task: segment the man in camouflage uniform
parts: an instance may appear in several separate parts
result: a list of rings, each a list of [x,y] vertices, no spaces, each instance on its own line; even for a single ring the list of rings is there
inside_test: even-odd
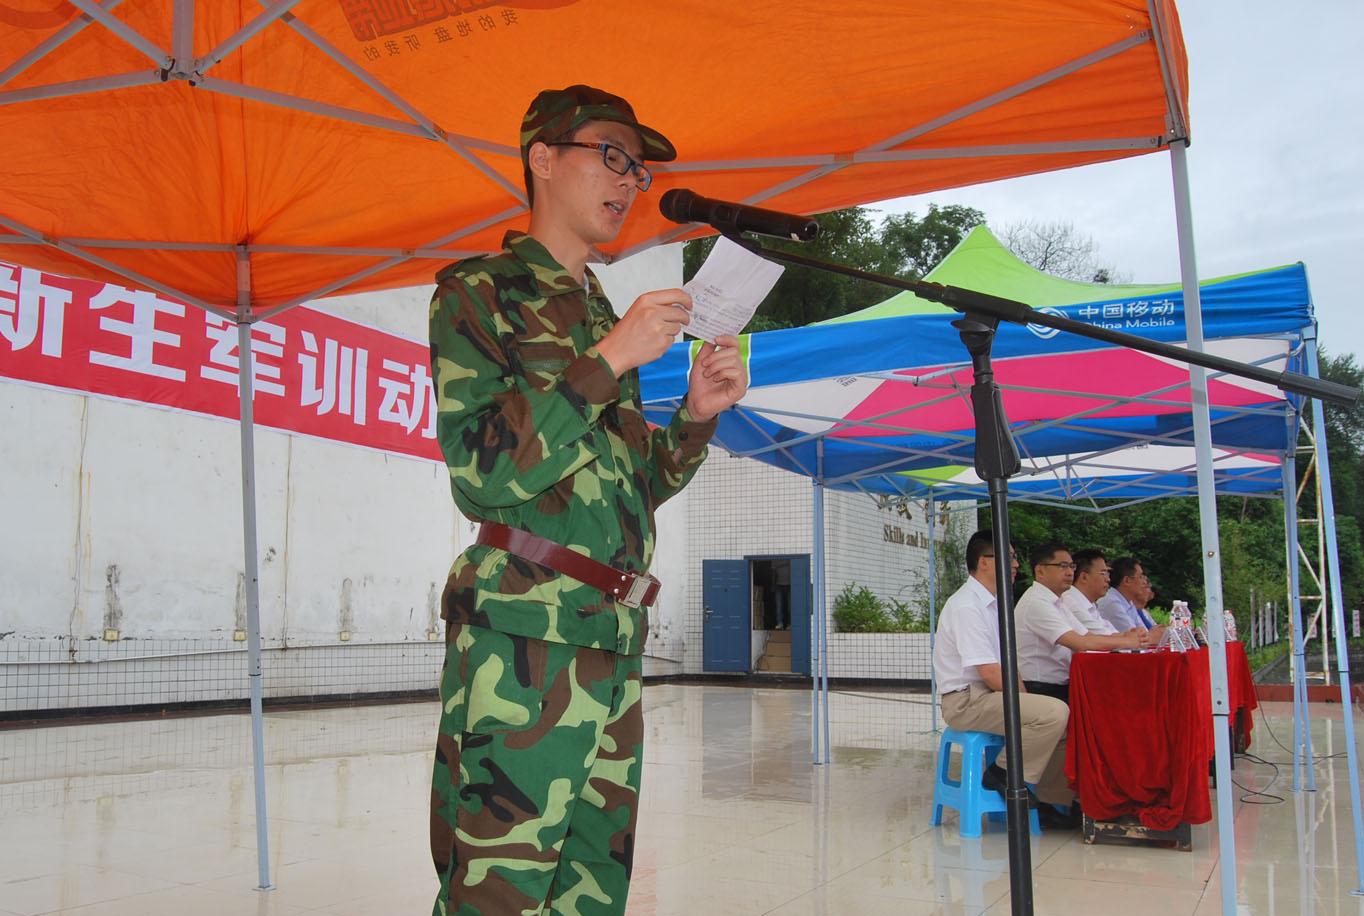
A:
[[[540,93],[522,120],[521,150],[531,208],[530,233],[508,232],[501,254],[454,263],[438,274],[430,325],[438,430],[456,504],[466,516],[483,522],[480,539],[454,562],[441,603],[448,633],[431,801],[431,847],[440,885],[435,916],[624,913],[631,867],[642,758],[641,657],[648,621],[637,594],[610,593],[598,577],[603,570],[633,585],[644,584],[654,545],[654,509],[688,482],[703,459],[719,413],[741,398],[748,384],[735,339],[703,345],[690,373],[688,397],[666,428],[650,430],[643,417],[636,367],[660,356],[689,319],[690,298],[679,288],[643,294],[618,322],[586,264],[593,247],[613,241],[635,197],[652,180],[642,160],[672,160],[676,153],[662,134],[639,124],[625,100],[585,85]]]

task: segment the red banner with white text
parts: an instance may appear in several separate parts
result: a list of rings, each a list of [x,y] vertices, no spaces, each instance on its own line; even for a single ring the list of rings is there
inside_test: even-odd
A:
[[[62,276],[0,263],[0,377],[232,419],[238,418],[238,327],[223,318],[152,292]],[[431,460],[442,460],[435,439],[435,399],[430,380],[429,348],[425,344],[301,306],[251,325],[255,423],[263,426]]]

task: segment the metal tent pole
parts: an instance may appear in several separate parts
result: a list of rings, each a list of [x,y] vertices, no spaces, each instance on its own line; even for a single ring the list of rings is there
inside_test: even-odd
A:
[[[1325,516],[1324,487],[1321,459],[1324,454],[1321,435],[1314,421],[1313,436],[1314,454],[1317,470],[1315,478],[1316,490],[1317,575],[1320,594],[1316,618],[1320,623],[1323,686],[1331,686],[1330,645],[1332,595],[1328,591],[1328,577],[1332,575],[1328,570]],[[1314,409],[1314,417],[1319,411]]]
[[[926,501],[928,536],[928,603],[930,650],[930,699],[932,731],[938,732],[936,677],[932,659],[936,636],[936,565],[934,500],[931,487]]]
[[[824,700],[824,762],[829,763],[829,620],[827,599],[828,589],[827,553],[824,548],[824,438],[815,445],[818,464],[816,471],[818,475],[816,492],[818,509],[816,534],[818,538],[820,566],[820,589],[814,598],[820,620],[820,691]]]
[[[1224,916],[1236,916],[1236,862],[1231,787],[1228,690],[1227,686],[1224,613],[1220,552],[1206,370],[1200,366],[1189,364],[1190,374],[1205,592],[1205,625],[1209,640],[1209,658],[1217,783],[1218,828],[1222,885],[1222,908]],[[1188,348],[1201,352],[1204,346],[1188,177],[1186,143],[1174,142],[1170,146]]]
[[[1311,762],[1311,748],[1305,678],[1303,628],[1300,595],[1298,528],[1296,498],[1296,442],[1285,455],[1283,466],[1286,551],[1294,711],[1294,766],[1293,791],[1301,791],[1301,774],[1305,765],[1309,783],[1309,791],[1315,791],[1314,778]],[[1296,435],[1296,424],[1292,429]]]
[[[267,819],[265,791],[261,652],[253,410],[253,376],[251,330],[251,277],[249,256],[244,246],[237,249],[237,307],[236,318],[238,337],[240,424],[244,562],[244,574],[247,610],[248,670],[253,748],[253,761],[259,890],[270,890]]]
[[[1325,528],[1327,563],[1330,578],[1331,602],[1335,612],[1335,635],[1349,774],[1357,872],[1357,888],[1350,893],[1364,896],[1364,820],[1361,816],[1361,804],[1357,755],[1354,728],[1354,708],[1349,671],[1349,658],[1344,619],[1344,608],[1334,509],[1323,406],[1320,400],[1312,400],[1318,478],[1323,510],[1320,520]],[[1317,342],[1314,334],[1307,342],[1308,374],[1319,376]]]
[[[823,656],[819,634],[822,624],[825,588],[823,524],[823,489],[817,476],[812,479],[813,532],[813,592],[810,603],[811,621],[810,634],[812,662],[811,666],[812,686],[812,762],[817,766],[821,761],[820,721],[821,705],[820,680],[820,666]]]

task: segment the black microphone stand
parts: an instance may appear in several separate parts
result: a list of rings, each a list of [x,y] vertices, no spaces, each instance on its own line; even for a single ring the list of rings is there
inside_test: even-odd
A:
[[[1282,373],[1040,312],[1013,300],[941,284],[890,277],[762,246],[761,242],[725,234],[732,241],[761,256],[857,278],[908,291],[963,313],[953,324],[971,356],[974,378],[971,394],[975,426],[975,471],[988,485],[993,530],[1007,765],[1006,804],[1012,914],[1032,916],[1033,910],[1027,791],[1022,778],[1021,729],[1013,603],[1013,579],[1007,503],[1007,479],[1019,471],[1021,464],[993,373],[990,350],[999,320],[1037,324],[1223,372],[1272,384],[1284,391],[1350,406],[1359,401],[1360,389],[1286,371]]]
[[[1001,392],[994,379],[991,355],[998,317],[969,310],[953,324],[972,359],[974,378],[971,394],[976,436],[974,463],[977,475],[987,483],[991,510],[1004,720],[1005,724],[1006,786],[1005,796],[1012,911],[1017,916],[1030,916],[1033,912],[1028,794],[1024,786],[1014,608],[1012,551],[1007,504],[1007,479],[1020,471],[1021,464],[1015,442],[1003,410]]]

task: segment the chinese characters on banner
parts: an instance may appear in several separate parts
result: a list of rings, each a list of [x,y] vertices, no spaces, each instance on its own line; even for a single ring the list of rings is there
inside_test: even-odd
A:
[[[232,419],[238,418],[238,327],[225,319],[154,293],[56,275],[0,263],[0,376],[68,390],[125,399]],[[426,345],[302,306],[252,325],[252,377],[255,421],[259,425],[431,460],[442,460],[435,439],[435,404]]]
[[[361,54],[371,63],[418,53],[443,45],[456,48],[458,42],[480,35],[495,35],[520,25],[521,15],[517,10],[504,5],[504,0],[338,0],[341,12],[349,25],[354,39],[362,45]],[[565,6],[577,0],[537,0],[537,5]]]
[[[1174,326],[1181,313],[1178,302],[1173,298],[1162,298],[1106,303],[1099,305],[1087,305],[1079,309],[1077,313],[1079,320],[1114,330],[1130,331],[1137,329]]]

